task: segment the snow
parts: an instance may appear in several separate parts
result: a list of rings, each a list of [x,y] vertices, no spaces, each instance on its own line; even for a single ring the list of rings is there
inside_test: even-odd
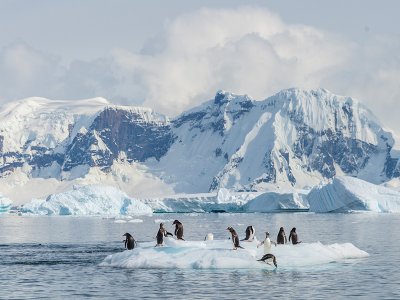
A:
[[[346,176],[338,176],[331,183],[313,188],[307,196],[307,200],[310,206],[310,211],[317,212],[338,212],[361,211],[384,212],[400,212],[400,192],[387,188],[383,186],[375,185],[357,178]]]
[[[4,146],[3,151],[18,151],[28,144],[32,145],[45,146],[49,148],[54,148],[68,138],[72,138],[83,127],[88,128],[96,116],[96,114],[110,104],[105,98],[95,98],[76,101],[72,100],[51,100],[37,97],[33,97],[8,103],[0,108],[0,118],[2,121],[0,125],[0,132],[4,137]],[[71,133],[69,126],[74,124],[74,129]]]
[[[0,107],[0,136],[4,137],[1,151],[21,154],[27,157],[34,157],[38,147],[44,147],[51,153],[63,153],[77,134],[87,132],[98,114],[107,109],[125,110],[138,115],[143,122],[157,123],[171,125],[176,140],[166,154],[158,161],[152,157],[144,162],[127,163],[122,152],[107,173],[100,168],[87,165],[78,166],[67,172],[62,170],[62,166],[54,162],[46,167],[37,168],[28,163],[7,172],[0,180],[0,189],[4,196],[13,200],[15,204],[25,203],[33,198],[43,198],[50,194],[66,191],[74,184],[104,184],[118,188],[135,198],[164,198],[169,195],[175,200],[175,195],[201,193],[225,188],[237,191],[263,191],[275,188],[302,188],[315,185],[325,179],[318,168],[310,168],[310,159],[319,154],[317,148],[310,154],[296,155],[293,146],[299,134],[298,126],[309,127],[311,132],[333,132],[378,147],[379,151],[365,158],[366,165],[354,172],[358,177],[371,182],[380,183],[388,179],[384,172],[376,172],[377,166],[384,167],[387,160],[387,144],[395,146],[390,151],[393,158],[400,157],[399,146],[394,132],[385,131],[370,111],[355,99],[336,95],[324,89],[307,90],[286,89],[262,101],[256,101],[246,95],[237,95],[221,90],[216,93],[223,98],[223,103],[215,103],[215,98],[184,113],[170,122],[168,117],[158,114],[147,108],[113,105],[103,98],[80,100],[50,100],[36,97],[13,102]],[[197,201],[191,204],[186,200],[172,208],[171,204],[158,203],[159,211],[188,211],[205,211]],[[97,142],[96,150],[108,148],[103,140],[94,132]],[[232,209],[240,207],[246,199],[231,200]],[[335,174],[344,174],[339,165],[335,164]],[[217,203],[214,196],[204,196],[206,201]],[[4,154],[3,163],[10,163],[10,157]],[[320,139],[327,139],[326,135],[321,135]],[[353,123],[349,125],[349,114]],[[14,157],[15,162],[20,161]]]
[[[105,267],[112,267],[142,269],[161,269],[163,268],[174,269],[274,269],[269,264],[256,261],[263,256],[263,247],[257,248],[258,241],[240,243],[245,249],[232,250],[232,242],[228,240],[184,241],[176,240],[172,238],[165,238],[165,246],[161,247],[154,247],[156,242],[146,242],[140,243],[135,249],[113,254],[106,257],[100,266]],[[328,264],[334,262],[341,263],[353,259],[368,257],[368,253],[359,249],[350,243],[325,245],[319,242],[314,243],[303,243],[296,245],[280,245],[273,247],[271,251],[277,258],[278,269],[307,267]]]
[[[112,187],[95,185],[90,185],[86,186],[79,186],[72,190],[62,193],[50,195],[46,200],[35,199],[24,205],[21,210],[26,213],[45,215],[89,215],[148,215],[152,214],[152,209],[138,200],[131,198],[121,191]]]
[[[2,212],[6,212],[10,209],[13,202],[9,199],[0,194],[0,213]]]

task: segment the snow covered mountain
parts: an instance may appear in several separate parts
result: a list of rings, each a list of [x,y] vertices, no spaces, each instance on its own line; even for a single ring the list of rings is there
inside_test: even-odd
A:
[[[262,101],[255,101],[249,97],[236,95],[222,91],[217,92],[215,98],[171,120],[146,108],[115,106],[100,98],[78,101],[53,101],[41,98],[30,98],[8,104],[0,109],[0,191],[12,200],[21,187],[35,186],[39,192],[29,197],[38,196],[62,190],[76,183],[106,183],[124,190],[131,196],[153,195],[159,193],[191,193],[213,191],[223,187],[238,191],[261,190],[272,187],[297,188],[316,185],[321,181],[345,174],[363,179],[373,183],[381,183],[400,176],[399,150],[395,150],[395,141],[392,133],[383,129],[371,112],[355,99],[335,95],[323,89],[313,90],[287,89]]]

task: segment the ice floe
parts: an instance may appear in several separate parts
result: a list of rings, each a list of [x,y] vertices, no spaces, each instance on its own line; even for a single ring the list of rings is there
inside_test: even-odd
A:
[[[138,247],[133,250],[113,254],[106,257],[100,266],[141,269],[143,268],[147,269],[151,268],[160,269],[165,268],[174,269],[178,268],[187,269],[218,269],[222,268],[235,269],[270,269],[273,267],[263,262],[256,261],[263,256],[263,247],[257,248],[258,241],[248,242],[242,242],[241,244],[245,249],[232,250],[232,242],[228,240],[184,241],[176,240],[172,238],[165,238],[165,247],[154,247],[155,242],[146,242],[140,243]],[[339,263],[354,259],[368,257],[369,254],[350,243],[324,245],[319,242],[314,243],[303,243],[296,245],[289,244],[272,247],[271,251],[277,258],[278,268],[286,268],[316,266],[335,262]]]

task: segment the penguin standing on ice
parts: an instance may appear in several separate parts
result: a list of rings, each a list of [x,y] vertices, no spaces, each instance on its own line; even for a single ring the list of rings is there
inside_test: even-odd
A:
[[[264,245],[264,255],[267,254],[269,254],[271,250],[271,246],[273,243],[276,247],[277,244],[274,242],[270,240],[269,236],[269,232],[266,232],[266,236],[264,240],[265,241],[263,241],[257,245],[257,248],[263,245]]]
[[[239,238],[236,232],[232,227],[228,227],[227,230],[231,233],[232,239],[232,241],[234,246],[233,250],[236,250],[238,248],[242,248],[242,249],[244,248],[239,245]]]
[[[126,249],[130,250],[134,249],[136,242],[132,235],[128,233],[126,233],[122,236],[125,236],[125,241],[124,239],[125,247]]]
[[[157,243],[155,247],[163,246],[163,242],[165,236],[166,238],[168,235],[172,236],[172,234],[167,231],[163,226],[163,223],[160,223],[160,227],[157,233],[156,237]]]
[[[174,220],[173,225],[175,225],[175,232],[174,232],[178,240],[184,240],[183,237],[183,225],[180,221],[176,220]]]
[[[298,236],[296,232],[296,228],[294,227],[293,227],[290,233],[289,238],[289,242],[292,241],[292,244],[295,245],[301,243],[301,241],[298,241]]]
[[[252,226],[248,226],[246,229],[246,235],[245,239],[244,239],[240,241],[245,241],[252,242],[254,240],[255,234],[255,228]]]
[[[277,244],[283,244],[287,243],[287,240],[283,226],[282,228],[281,226],[277,237]]]

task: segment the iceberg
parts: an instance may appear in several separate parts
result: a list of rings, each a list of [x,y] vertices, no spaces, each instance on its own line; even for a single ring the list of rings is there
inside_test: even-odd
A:
[[[162,198],[155,198],[143,199],[144,203],[152,208],[154,212],[161,213],[167,212],[190,213],[194,212],[198,213],[207,212],[243,212],[243,205],[255,197],[260,193],[232,192],[226,189],[221,189],[216,193],[183,194],[179,194]]]
[[[370,183],[357,178],[346,176],[338,176],[331,183],[313,188],[309,193],[306,198],[310,206],[310,211],[315,212],[342,212],[361,211],[384,212],[400,212],[400,192],[381,186]]]
[[[188,213],[195,212],[199,213],[204,212],[271,212],[294,211],[308,211],[308,204],[305,200],[306,191],[294,192],[278,192],[274,191],[260,192],[232,192],[223,188],[216,193],[190,194],[181,194],[163,198],[143,199],[144,203],[152,208],[154,212],[171,212]]]
[[[288,193],[284,193],[268,192],[262,194],[255,198],[251,200],[243,207],[244,211],[249,212],[263,212],[261,213],[270,212],[295,211],[308,211],[309,207],[307,201],[304,200],[305,194],[300,194],[296,192]]]
[[[96,185],[89,185],[87,186],[75,186],[73,190],[62,193],[49,195],[46,200],[34,199],[21,207],[21,212],[44,215],[78,215],[82,216],[89,215],[152,215],[152,210],[150,207],[138,200],[128,196],[123,192],[113,187]]]
[[[0,194],[0,213],[9,211],[13,202],[9,199]]]
[[[263,262],[256,261],[263,256],[263,247],[257,248],[258,241],[248,242],[240,244],[245,248],[232,251],[232,242],[228,240],[184,241],[176,240],[172,238],[165,238],[165,247],[154,247],[156,242],[147,242],[139,243],[138,247],[133,250],[129,250],[109,255],[99,265],[105,267],[131,268],[138,269],[273,269],[273,267]],[[334,262],[340,263],[351,259],[364,258],[370,255],[366,252],[359,249],[350,243],[325,245],[319,242],[314,243],[304,243],[296,245],[279,245],[270,250],[276,256],[279,269],[303,267],[307,267],[328,264]]]

